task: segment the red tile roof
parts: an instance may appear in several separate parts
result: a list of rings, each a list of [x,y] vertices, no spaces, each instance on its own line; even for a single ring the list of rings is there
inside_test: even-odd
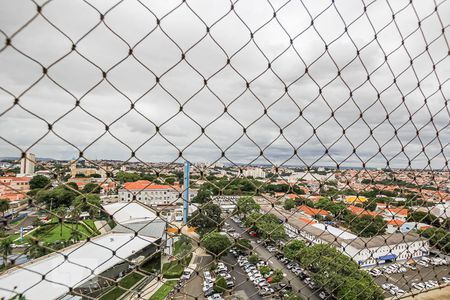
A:
[[[392,219],[394,220],[390,220],[389,219],[388,224],[391,225],[399,227],[402,226],[405,222],[401,220],[397,219]]]
[[[300,221],[307,224],[311,225],[312,224],[316,224],[318,223],[314,220],[303,217],[300,217],[299,220]]]
[[[385,211],[390,213],[394,215],[398,215],[407,216],[408,214],[408,209],[402,208],[386,208]]]
[[[128,182],[124,184],[124,189],[131,190],[156,190],[171,189],[171,186],[167,185],[156,185],[147,180],[139,180],[135,182]]]
[[[357,206],[352,205],[348,206],[352,214],[360,216],[363,215],[367,215],[375,216],[379,215],[375,212],[369,211]]]
[[[321,215],[325,216],[329,215],[329,212],[325,210],[320,209],[316,209],[305,205],[302,205],[298,207],[299,211],[300,211],[307,215],[312,216],[317,215]]]

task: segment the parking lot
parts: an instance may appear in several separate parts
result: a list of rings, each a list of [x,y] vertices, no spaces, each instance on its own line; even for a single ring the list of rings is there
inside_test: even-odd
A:
[[[318,291],[315,291],[310,288],[299,278],[293,273],[281,262],[275,257],[274,253],[270,253],[265,247],[257,242],[258,238],[251,236],[233,220],[230,219],[226,221],[241,237],[250,240],[256,254],[262,259],[268,262],[269,266],[275,269],[281,269],[285,275],[285,281],[290,284],[295,292],[299,294],[305,299],[315,300],[319,300]]]
[[[413,284],[433,280],[439,281],[444,276],[448,277],[450,273],[450,269],[449,266],[432,266],[428,267],[418,266],[416,270],[409,269],[404,273],[383,274],[375,278],[374,277],[375,282],[381,286],[386,283],[390,284],[394,284],[407,293],[416,293],[421,292],[417,289],[413,288]],[[385,297],[392,297],[392,294],[385,290]]]

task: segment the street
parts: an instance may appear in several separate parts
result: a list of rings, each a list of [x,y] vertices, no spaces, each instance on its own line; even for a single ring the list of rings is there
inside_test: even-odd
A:
[[[293,290],[300,294],[303,299],[307,299],[316,300],[320,299],[318,296],[318,292],[312,290],[302,281],[294,274],[289,270],[286,267],[283,263],[279,262],[279,260],[263,246],[256,243],[257,238],[250,236],[244,229],[239,227],[238,224],[231,219],[227,219],[227,222],[236,232],[240,234],[242,238],[248,239],[250,240],[255,252],[258,254],[261,259],[267,261],[273,269],[281,269],[285,275],[285,280],[292,286]]]

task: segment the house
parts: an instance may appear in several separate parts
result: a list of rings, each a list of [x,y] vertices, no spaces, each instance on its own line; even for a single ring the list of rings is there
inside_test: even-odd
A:
[[[321,209],[317,209],[304,205],[302,205],[297,208],[300,213],[304,215],[306,215],[312,217],[319,215],[323,217],[330,215],[330,212]]]
[[[399,231],[402,225],[405,224],[405,221],[398,219],[392,219],[394,220],[389,220],[387,223],[386,233],[393,233]]]
[[[360,207],[352,205],[351,205],[347,207],[353,215],[360,216],[365,215],[369,215],[374,217],[379,215],[378,213],[366,210]]]
[[[349,204],[355,204],[359,203],[361,204],[368,201],[368,199],[366,197],[362,196],[346,196],[344,199],[344,203]]]
[[[406,221],[408,214],[408,209],[400,207],[389,207],[391,208],[386,208],[382,213],[383,216],[385,220],[389,221],[390,220],[399,219],[403,221]]]

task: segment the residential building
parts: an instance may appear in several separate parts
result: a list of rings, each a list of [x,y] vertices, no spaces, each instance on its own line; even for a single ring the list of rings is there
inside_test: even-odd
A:
[[[36,159],[34,154],[29,152],[26,152],[25,155],[26,156],[22,158],[20,162],[20,175],[23,176],[27,176],[32,175],[35,173],[35,169]]]
[[[249,168],[244,170],[243,171],[243,176],[245,177],[260,178],[264,178],[266,177],[266,173],[260,168]]]
[[[268,205],[261,205],[261,209],[262,213],[274,213],[280,220],[284,220],[284,226],[288,235],[305,241],[311,244],[329,244],[350,257],[356,262],[363,267],[367,267],[395,261],[401,261],[418,258],[429,255],[429,245],[426,239],[413,232],[395,233],[370,237],[360,237],[352,233],[342,229],[328,225],[318,223],[314,224],[302,219],[302,215],[297,213],[293,214],[280,209],[274,210]]]
[[[154,184],[147,180],[139,180],[135,182],[128,182],[123,185],[123,187],[119,189],[118,193],[120,201],[127,202],[131,201],[136,200],[142,203],[150,206],[159,205],[174,205],[178,203],[182,203],[181,190],[174,186]]]

